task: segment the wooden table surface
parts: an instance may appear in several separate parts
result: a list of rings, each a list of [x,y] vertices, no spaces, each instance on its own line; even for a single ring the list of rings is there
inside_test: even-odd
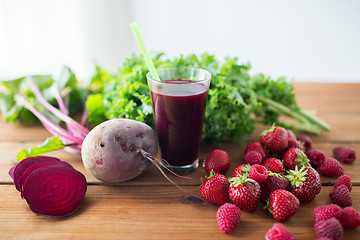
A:
[[[79,156],[75,156],[61,150],[50,154],[70,163],[87,177],[88,185],[88,190],[82,205],[76,213],[67,218],[54,218],[37,215],[31,212],[17,190],[8,174],[8,170],[16,163],[15,157],[18,151],[23,148],[37,145],[50,135],[42,126],[29,127],[16,124],[10,124],[0,121],[0,239],[231,239],[235,238],[246,239],[263,239],[266,232],[276,221],[270,218],[266,212],[262,210],[262,202],[254,213],[242,212],[241,220],[237,228],[231,234],[224,234],[219,230],[216,220],[216,213],[218,206],[206,203],[200,203],[187,198],[184,193],[172,185],[152,166],[141,176],[129,182],[111,185],[106,185],[92,177],[85,169]],[[310,110],[316,109],[320,117],[330,124],[333,129],[329,132],[323,132],[317,136],[311,136],[314,148],[322,150],[327,156],[332,156],[332,149],[339,145],[346,145],[354,148],[358,155],[358,159],[353,164],[343,164],[346,174],[351,177],[354,187],[352,191],[353,207],[360,212],[360,84],[318,83],[295,83],[295,91],[298,103],[302,108]],[[317,239],[313,227],[312,211],[315,207],[325,205],[330,203],[328,195],[336,178],[330,178],[322,177],[323,186],[321,192],[313,202],[300,205],[297,213],[288,221],[284,223],[295,235],[297,239]],[[242,158],[244,146],[234,143],[224,143],[218,147],[229,152],[231,160],[231,168],[225,175],[230,176],[233,169],[243,162]],[[196,171],[189,175],[192,179],[181,179],[172,177],[172,179],[189,191],[198,194],[201,179],[204,175],[204,170],[200,167]],[[344,239],[359,239],[360,233],[360,228],[345,231]],[[201,161],[210,150],[216,146],[202,145],[200,155]],[[265,127],[259,125],[251,138],[255,139]]]

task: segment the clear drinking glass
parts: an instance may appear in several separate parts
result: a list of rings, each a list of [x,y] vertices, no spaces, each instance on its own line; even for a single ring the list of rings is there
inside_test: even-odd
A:
[[[151,77],[150,73],[147,74],[148,83],[151,93],[156,131],[162,159],[167,160],[162,162],[177,173],[189,173],[198,167],[198,154],[200,146],[203,123],[207,98],[211,75],[208,71],[202,69],[183,67],[178,68],[171,68],[157,69],[160,80],[156,80]]]

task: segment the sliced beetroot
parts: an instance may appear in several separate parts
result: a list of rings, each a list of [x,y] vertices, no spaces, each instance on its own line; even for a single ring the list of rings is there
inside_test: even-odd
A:
[[[12,167],[9,171],[8,173],[13,180],[14,178],[14,173],[15,167]]]
[[[13,175],[14,182],[17,190],[20,191],[18,184],[18,181],[19,179],[27,168],[39,162],[48,161],[55,161],[60,162],[60,160],[56,158],[47,156],[37,156],[35,157],[29,157],[19,162],[15,167]]]
[[[27,168],[19,179],[17,183],[18,183],[19,190],[21,193],[22,198],[23,196],[23,188],[26,181],[29,176],[33,173],[39,169],[50,166],[55,165],[60,165],[65,167],[72,168],[72,166],[66,162],[62,161],[54,161],[51,160],[47,161],[39,162],[37,163],[32,165]]]
[[[87,188],[87,184],[86,179],[83,174],[72,168],[59,165],[49,165],[51,166],[44,167],[33,172],[26,180],[23,190],[23,195],[31,210],[36,213],[39,214],[54,216],[65,216],[70,214],[79,208],[85,195]]]

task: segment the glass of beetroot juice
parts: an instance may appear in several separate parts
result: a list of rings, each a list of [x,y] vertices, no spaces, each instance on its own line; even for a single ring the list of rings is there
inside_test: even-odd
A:
[[[160,80],[156,80],[152,78],[150,73],[147,74],[148,83],[151,93],[156,132],[163,162],[169,168],[178,173],[186,174],[191,172],[198,167],[198,155],[200,146],[202,130],[206,104],[211,75],[208,71],[202,69],[182,67],[177,68],[171,68],[157,69]]]

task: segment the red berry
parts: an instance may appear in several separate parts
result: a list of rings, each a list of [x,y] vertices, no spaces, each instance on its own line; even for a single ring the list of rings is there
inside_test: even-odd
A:
[[[285,168],[290,170],[294,170],[296,165],[297,166],[299,167],[306,166],[310,166],[310,164],[309,160],[303,151],[297,148],[291,148],[284,154],[283,159],[283,163]]]
[[[238,166],[237,166],[233,172],[232,177],[240,177],[244,175],[245,174],[247,174],[248,175],[250,171],[251,165],[249,164],[242,164]]]
[[[335,147],[333,150],[333,154],[336,159],[345,163],[352,163],[354,160],[355,162],[356,156],[355,152],[352,148],[348,147]]]
[[[291,192],[302,202],[309,202],[315,199],[316,195],[320,193],[322,184],[319,173],[315,169],[311,167],[305,166],[300,169],[299,170],[296,165],[295,170],[290,170],[286,176],[290,183],[291,187]]]
[[[336,159],[332,158],[325,158],[325,160],[319,169],[320,173],[325,176],[332,177],[336,177],[340,176],[344,174],[344,169],[342,166]]]
[[[291,138],[296,139],[296,136],[292,130],[288,129],[286,129],[288,134],[288,138],[290,139]]]
[[[329,219],[332,217],[334,217],[338,219],[341,215],[342,210],[338,205],[334,204],[329,204],[331,205],[328,205],[317,207],[313,210],[313,217],[315,222],[316,222]]]
[[[300,142],[304,143],[303,144],[305,149],[305,151],[309,151],[312,147],[312,142],[309,136],[305,135],[302,135],[297,138]]]
[[[342,215],[338,218],[340,222],[344,229],[350,229],[357,228],[359,225],[360,227],[360,214],[354,208],[350,207],[346,207],[342,210],[341,214]]]
[[[204,169],[208,174],[212,170],[217,173],[221,173],[226,171],[229,169],[230,165],[230,160],[228,155],[225,151],[216,149],[212,151],[206,156],[206,157],[204,161]]]
[[[289,182],[283,175],[279,174],[270,174],[266,180],[260,184],[261,190],[261,199],[263,200],[269,198],[270,195],[274,190],[279,189],[289,190]]]
[[[291,139],[288,139],[288,147],[286,149],[294,148],[298,148],[303,151],[305,152],[305,149],[303,145],[299,140],[293,138],[289,138]]]
[[[273,173],[284,173],[284,169],[283,164],[279,159],[275,158],[268,158],[263,161],[262,165]]]
[[[265,235],[265,239],[268,240],[296,240],[294,236],[283,224],[279,223],[275,223],[267,232]]]
[[[262,162],[263,158],[260,153],[253,151],[251,151],[246,154],[245,154],[244,158],[244,162],[249,164],[251,165],[256,164],[260,164]]]
[[[265,130],[265,131],[261,133],[260,141],[262,145],[266,147],[269,151],[274,152],[279,152],[285,149],[288,145],[288,133],[286,129],[282,127],[277,127],[273,125],[269,130]]]
[[[329,194],[329,195],[331,202],[337,204],[341,206],[346,207],[352,206],[352,198],[351,194],[349,190],[345,185],[341,184]]]
[[[343,238],[344,233],[343,228],[339,220],[333,217],[329,219],[317,222],[316,222],[314,226],[316,234],[318,238],[322,237],[326,237],[335,240],[342,240]]]
[[[248,152],[253,151],[260,153],[263,159],[265,159],[267,155],[267,154],[264,148],[259,141],[256,141],[249,143],[246,147],[244,151],[244,157]]]
[[[219,208],[216,215],[217,221],[220,228],[224,233],[228,233],[235,229],[238,224],[240,220],[241,215],[241,211],[236,205],[228,203],[226,203],[219,207]]]
[[[310,161],[311,166],[315,168],[317,168],[321,166],[325,160],[325,156],[323,152],[315,149],[316,150],[311,150],[305,153]]]
[[[274,218],[278,221],[286,221],[289,219],[296,213],[300,203],[296,196],[290,192],[282,189],[275,189],[270,195],[269,203],[270,211],[271,211]]]
[[[215,174],[214,176],[214,172],[211,172],[209,177],[205,179],[203,184],[201,185],[200,190],[200,194],[202,198],[209,202],[219,205],[221,205],[225,203],[229,197],[228,194],[229,184],[227,179],[224,175],[220,174]]]
[[[252,165],[250,169],[249,177],[259,183],[263,182],[267,179],[268,175],[268,173],[267,169],[263,166],[256,164],[254,165]]]
[[[255,181],[251,179],[244,175],[245,176],[230,178],[229,181],[230,181],[229,194],[230,199],[238,206],[242,209],[246,211],[251,212],[255,211],[259,202],[261,194],[260,185]]]
[[[339,185],[343,184],[348,188],[350,192],[352,191],[352,187],[351,178],[347,175],[343,175],[339,177],[337,181],[336,181],[334,185],[334,189],[338,187]]]

